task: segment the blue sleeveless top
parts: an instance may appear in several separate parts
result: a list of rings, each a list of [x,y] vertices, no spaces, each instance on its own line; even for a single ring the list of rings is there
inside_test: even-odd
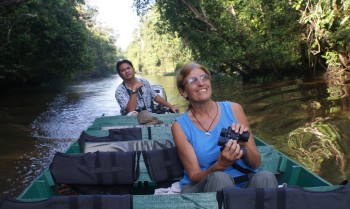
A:
[[[176,119],[182,129],[191,145],[192,145],[198,160],[200,166],[202,170],[206,170],[216,162],[219,156],[220,148],[217,144],[220,134],[222,128],[227,128],[233,123],[237,123],[236,119],[232,111],[231,107],[230,102],[226,101],[227,102],[218,102],[221,108],[221,115],[219,121],[214,128],[210,131],[210,135],[205,135],[205,131],[200,129],[193,123],[189,117],[187,112],[181,116]],[[244,175],[244,174],[230,166],[223,172],[230,174],[233,177]],[[184,177],[180,181],[180,186],[191,184],[191,182],[185,169],[184,172]],[[246,165],[242,159],[240,159],[235,162],[245,168],[253,169]],[[235,186],[243,186],[245,182],[243,182]]]

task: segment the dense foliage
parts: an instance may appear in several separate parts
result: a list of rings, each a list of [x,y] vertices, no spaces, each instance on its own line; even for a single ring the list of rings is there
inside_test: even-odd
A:
[[[311,53],[315,55],[320,54],[327,60],[327,63],[333,66],[341,66],[347,68],[349,67],[350,35],[350,1],[344,0],[339,1],[321,0],[309,0],[307,1],[295,1],[293,6],[300,11],[301,15],[300,22],[305,25],[305,39],[309,46]]]
[[[159,31],[165,33],[177,33],[181,39],[191,50],[194,59],[210,67],[214,73],[234,74],[238,73],[247,79],[254,77],[265,77],[281,79],[292,76],[316,76],[317,71],[324,71],[328,64],[340,66],[344,69],[348,69],[349,51],[349,1],[313,0],[304,1],[300,0],[291,1],[271,0],[259,0],[253,1],[231,0],[210,1],[196,0],[134,0],[134,5],[140,15],[145,15],[150,8],[155,7],[160,16],[160,21],[157,25]]]
[[[188,48],[186,48],[178,36],[176,32],[161,33],[156,30],[160,29],[157,26],[161,21],[159,14],[155,13],[152,9],[150,12],[143,16],[140,29],[134,33],[134,40],[126,50],[126,57],[133,61],[134,66],[138,66],[136,69],[143,73],[150,74],[169,74],[173,73],[175,69],[182,65],[182,64],[191,60],[191,54]]]
[[[185,62],[194,60],[207,66],[213,73],[228,76],[240,75],[245,80],[258,78],[262,80],[283,79],[306,76],[312,78],[325,71],[328,79],[337,80],[332,83],[343,83],[350,79],[349,71],[350,61],[350,2],[346,0],[293,0],[289,1],[269,0],[244,1],[238,0],[134,0],[134,5],[142,21],[139,28],[134,34],[134,39],[124,54],[119,47],[115,46],[117,35],[113,29],[97,26],[94,19],[98,11],[84,4],[84,0],[4,0],[0,4],[0,86],[9,86],[25,84],[36,84],[60,79],[107,75],[115,72],[115,61],[124,57],[131,59],[139,71],[150,74],[164,74],[171,73]]]
[[[116,49],[114,45],[115,40],[112,40],[100,30],[96,30],[93,26],[93,18],[96,11],[88,8],[83,5],[84,0],[30,0],[26,1],[14,0],[8,0],[0,2],[0,85],[5,86],[27,84],[34,84],[67,78],[74,78],[92,75],[97,76],[107,74],[113,72],[115,63]]]
[[[303,33],[305,42],[307,43],[310,54],[313,60],[309,61],[313,64],[325,59],[327,65],[323,65],[327,70],[326,75],[330,85],[333,88],[343,89],[342,85],[350,80],[350,1],[346,0],[335,1],[333,0],[310,0],[304,1],[297,0],[293,1],[293,7],[301,13],[300,22],[304,27]]]

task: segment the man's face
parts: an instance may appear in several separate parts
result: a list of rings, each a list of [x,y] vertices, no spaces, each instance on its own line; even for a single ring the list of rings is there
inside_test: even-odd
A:
[[[133,78],[134,78],[135,72],[132,66],[127,63],[124,63],[120,65],[119,70],[120,70],[119,73],[123,80],[127,80]]]

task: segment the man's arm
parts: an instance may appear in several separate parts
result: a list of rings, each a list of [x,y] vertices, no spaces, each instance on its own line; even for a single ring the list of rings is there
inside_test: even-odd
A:
[[[171,112],[176,113],[179,111],[177,107],[172,105],[166,101],[166,100],[161,97],[162,96],[157,95],[154,99],[154,101],[160,104],[169,108]]]

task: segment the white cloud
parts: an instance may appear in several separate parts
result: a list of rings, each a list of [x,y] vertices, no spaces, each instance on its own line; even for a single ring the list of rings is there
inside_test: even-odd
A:
[[[117,32],[120,35],[117,41],[117,45],[121,47],[121,48],[125,50],[132,40],[132,33],[137,27],[139,23],[139,18],[136,14],[132,7],[133,0],[96,0],[92,3],[97,6],[99,11],[98,20],[104,23],[109,26],[113,27]]]

